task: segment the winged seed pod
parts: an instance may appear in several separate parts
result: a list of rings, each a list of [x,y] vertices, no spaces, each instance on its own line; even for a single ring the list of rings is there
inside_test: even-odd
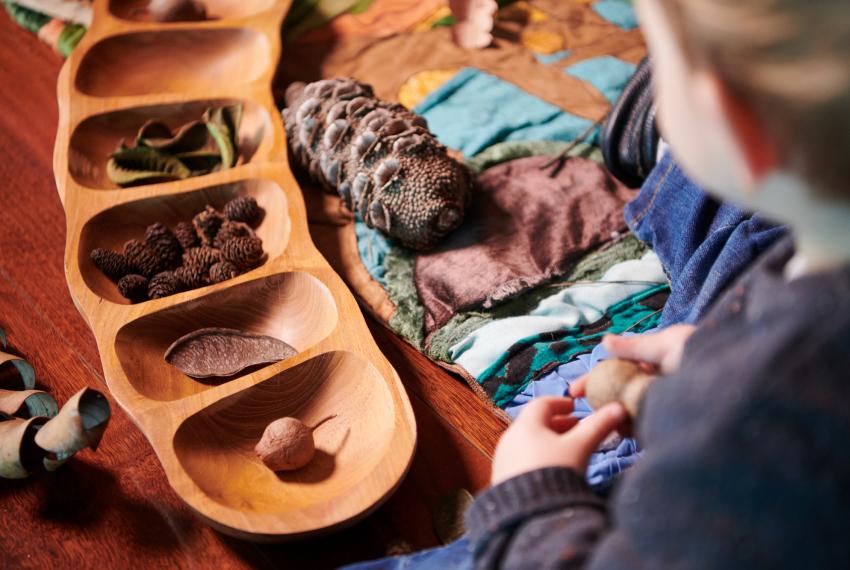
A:
[[[345,207],[354,212],[367,224],[415,249],[432,248],[446,235],[460,225],[471,198],[471,177],[467,168],[454,160],[430,132],[424,119],[400,105],[383,101],[375,97],[371,87],[349,78],[325,79],[309,84],[294,83],[286,91],[286,107],[282,112],[291,153],[297,162],[328,191],[338,193]]]

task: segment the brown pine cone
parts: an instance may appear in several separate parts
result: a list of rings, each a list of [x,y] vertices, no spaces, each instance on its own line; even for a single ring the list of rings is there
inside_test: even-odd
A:
[[[144,301],[148,299],[148,279],[141,275],[135,274],[127,274],[118,281],[117,287],[122,296],[134,303]]]
[[[117,281],[131,272],[131,267],[124,255],[107,249],[100,248],[96,248],[91,251],[90,256],[91,260],[98,268],[102,272],[113,281]]]
[[[179,280],[172,271],[163,271],[153,276],[150,280],[148,286],[148,297],[151,299],[156,299],[172,295],[180,291],[181,289]]]
[[[180,282],[183,290],[189,290],[199,288],[208,285],[210,281],[208,275],[208,271],[204,270],[201,266],[195,265],[183,265],[174,271],[175,275]]]
[[[236,221],[245,223],[252,227],[256,227],[259,224],[262,212],[255,198],[248,196],[241,196],[232,200],[226,204],[223,210],[226,218],[232,221]]]
[[[157,222],[146,229],[145,238],[146,245],[156,253],[160,259],[162,265],[168,269],[175,269],[181,265],[183,249],[179,241],[172,231],[162,223]]]
[[[204,211],[197,214],[193,219],[193,224],[197,234],[201,241],[202,245],[212,245],[219,230],[224,220],[224,216],[212,207],[207,205]]]
[[[210,267],[221,259],[221,253],[218,249],[206,246],[191,248],[184,253],[183,258],[183,266],[193,267],[204,273],[208,272]]]
[[[192,223],[188,222],[179,222],[174,229],[174,233],[184,251],[193,247],[197,247],[201,245],[199,238]]]
[[[261,239],[254,237],[236,237],[224,243],[221,250],[221,255],[224,260],[228,261],[240,269],[245,270],[250,269],[259,265],[264,256]]]
[[[161,261],[158,255],[151,249],[144,244],[137,240],[129,240],[124,247],[124,255],[131,267],[131,272],[141,274],[149,279],[158,273],[167,269]]]
[[[256,237],[254,231],[246,223],[226,220],[222,225],[215,239],[214,243],[215,247],[221,248],[224,243],[229,240],[236,237]]]
[[[227,261],[221,261],[212,265],[209,272],[210,281],[213,283],[219,283],[237,276],[240,272],[236,266]]]

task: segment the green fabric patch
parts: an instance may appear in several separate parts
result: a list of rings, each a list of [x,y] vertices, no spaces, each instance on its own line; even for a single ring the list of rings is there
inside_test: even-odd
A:
[[[472,171],[479,173],[490,167],[510,160],[535,156],[558,155],[568,146],[573,143],[559,141],[546,140],[542,141],[508,141],[494,144],[484,149],[473,157],[466,160],[466,164]],[[598,147],[585,143],[578,143],[567,155],[571,157],[582,157],[590,159],[600,164],[604,163],[601,151]]]
[[[419,302],[414,279],[415,257],[412,253],[405,249],[394,247],[387,253],[384,261],[386,289],[389,297],[397,307],[388,324],[394,331],[421,351],[424,340],[423,324],[424,320],[424,308]]]
[[[5,7],[10,16],[18,25],[31,32],[37,34],[39,30],[51,20],[51,18],[40,13],[14,3],[9,0],[4,0]]]
[[[56,49],[62,56],[67,58],[73,50],[79,43],[85,35],[87,30],[85,26],[78,24],[66,23],[57,41]]]
[[[670,286],[663,284],[627,299],[609,308],[604,319],[608,321],[604,330],[587,334],[583,332],[589,327],[575,327],[561,331],[539,334],[522,340],[514,345],[485,371],[478,380],[497,406],[502,408],[510,402],[535,378],[559,365],[570,361],[580,354],[590,352],[605,334],[620,334],[627,332],[641,333],[659,325],[661,312],[655,307],[642,305],[643,301],[660,294],[667,295]]]

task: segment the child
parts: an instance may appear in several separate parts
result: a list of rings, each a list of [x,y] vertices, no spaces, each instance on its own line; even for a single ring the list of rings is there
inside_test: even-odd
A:
[[[652,57],[662,130],[673,151],[692,177],[715,194],[788,224],[793,236],[782,240],[722,296],[696,329],[685,324],[651,336],[605,339],[611,355],[654,363],[664,376],[648,392],[635,430],[646,451],[641,461],[624,475],[609,504],[590,492],[583,475],[590,453],[626,419],[621,405],[612,403],[578,424],[569,416],[573,401],[563,398],[536,399],[502,437],[493,464],[492,487],[479,496],[468,515],[468,537],[477,567],[534,568],[564,567],[623,568],[684,568],[850,567],[850,313],[850,1],[840,0],[637,0],[636,4]],[[572,396],[583,395],[582,381],[572,387]]]

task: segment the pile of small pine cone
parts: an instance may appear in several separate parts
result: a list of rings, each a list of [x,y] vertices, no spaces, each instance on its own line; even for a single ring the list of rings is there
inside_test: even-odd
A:
[[[261,240],[254,232],[262,217],[262,211],[253,197],[243,196],[229,201],[221,212],[208,205],[190,221],[179,222],[172,230],[160,222],[147,227],[143,241],[133,239],[127,242],[120,253],[108,249],[96,248],[90,254],[93,263],[108,277],[117,284],[119,292],[133,303],[165,297],[180,292],[227,280],[258,266],[265,258]]]

